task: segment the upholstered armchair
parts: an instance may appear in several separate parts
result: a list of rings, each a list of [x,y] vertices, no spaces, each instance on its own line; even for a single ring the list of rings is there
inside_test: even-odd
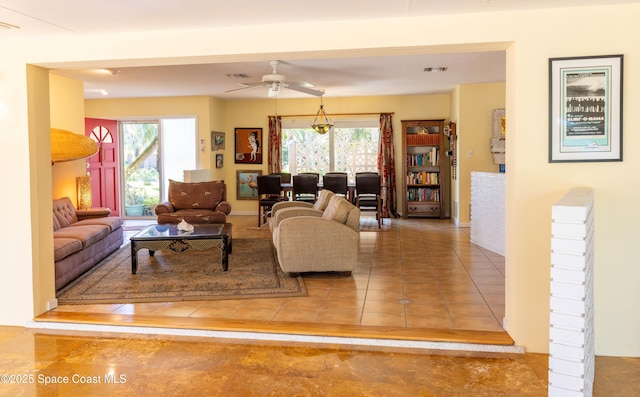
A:
[[[231,205],[227,200],[225,181],[192,182],[181,182],[169,180],[168,201],[157,205],[155,209],[158,224],[171,223],[180,223],[183,219],[187,222],[193,224],[203,224],[226,223],[226,216],[231,212]]]
[[[356,268],[359,245],[359,228],[360,210],[343,198],[333,195],[324,211],[312,210],[305,215],[299,216],[293,211],[283,211],[271,220],[274,224],[272,237],[274,246],[276,248],[278,261],[283,271],[294,275],[305,272],[344,272],[349,274]]]

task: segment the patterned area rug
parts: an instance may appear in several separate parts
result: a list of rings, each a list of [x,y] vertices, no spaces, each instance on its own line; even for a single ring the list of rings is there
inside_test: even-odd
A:
[[[220,251],[216,248],[203,251],[190,250],[182,253],[175,253],[171,251],[157,251],[154,257],[149,257],[148,250],[143,249],[138,252],[138,268],[136,275],[131,274],[130,244],[126,245],[111,255],[93,269],[59,292],[58,297],[59,304],[135,303],[141,302],[236,299],[276,297],[306,296],[307,292],[302,277],[292,278],[282,272],[277,262],[270,239],[233,239],[233,253],[229,255],[229,268],[227,272],[222,271]]]

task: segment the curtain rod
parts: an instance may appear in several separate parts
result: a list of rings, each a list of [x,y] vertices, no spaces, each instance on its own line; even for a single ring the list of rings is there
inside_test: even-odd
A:
[[[362,113],[333,113],[329,114],[330,117],[339,116],[356,116],[375,115],[379,115],[384,113],[394,115],[394,112],[364,112]],[[295,115],[277,115],[282,118],[303,117],[314,117],[318,114],[299,114]]]

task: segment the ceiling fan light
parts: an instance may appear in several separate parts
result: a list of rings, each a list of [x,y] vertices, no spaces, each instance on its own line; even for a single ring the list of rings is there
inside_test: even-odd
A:
[[[271,75],[266,75],[262,76],[262,82],[269,82],[267,83],[276,82],[281,83],[285,81],[287,77],[285,75],[277,74],[269,74]]]

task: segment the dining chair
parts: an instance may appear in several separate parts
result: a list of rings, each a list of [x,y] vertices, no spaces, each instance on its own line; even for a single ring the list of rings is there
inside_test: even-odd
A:
[[[319,179],[318,175],[310,174],[299,174],[292,177],[293,181],[292,196],[294,201],[302,201],[311,203],[315,203],[317,198],[318,184]]]
[[[378,228],[381,228],[382,216],[381,179],[380,175],[376,173],[364,172],[360,173],[356,173],[355,205],[363,211],[375,211],[378,224]]]
[[[323,189],[327,189],[332,191],[334,193],[343,196],[347,199],[348,191],[347,173],[339,172],[331,172],[323,175]]]
[[[291,183],[291,173],[283,172],[279,172],[277,173],[272,173],[269,175],[280,175],[281,177],[281,183]]]
[[[281,179],[281,175],[266,175],[257,177],[258,189],[258,227],[260,227],[262,222],[266,223],[269,214],[273,205],[279,202],[284,201],[284,197],[282,196]]]
[[[297,175],[312,175],[317,177],[319,181],[320,177],[320,174],[317,172],[302,172]]]

